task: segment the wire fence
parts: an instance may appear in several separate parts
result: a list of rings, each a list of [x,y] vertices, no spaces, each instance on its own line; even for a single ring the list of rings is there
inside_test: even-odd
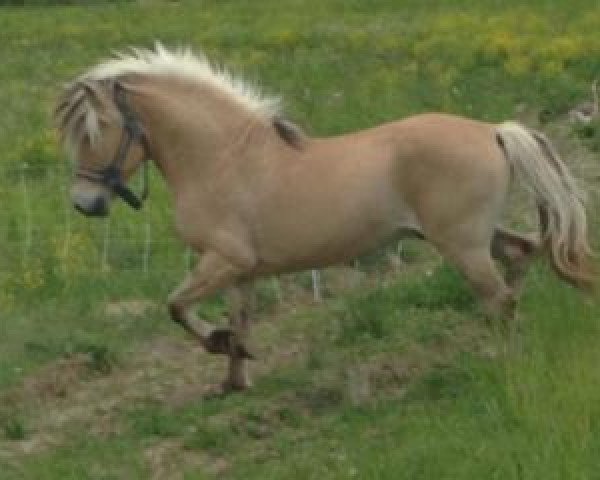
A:
[[[135,212],[115,201],[112,214],[102,219],[87,219],[74,210],[69,194],[71,175],[67,165],[54,165],[30,167],[25,164],[17,168],[0,168],[0,226],[0,250],[3,254],[0,264],[0,281],[10,279],[16,287],[37,285],[30,278],[50,272],[54,278],[67,279],[83,274],[87,276],[123,272],[136,272],[142,276],[162,274],[183,275],[194,267],[196,255],[179,240],[175,232],[173,214],[165,187],[155,173],[151,177],[152,197],[142,211]],[[322,301],[321,274],[315,270],[311,275],[313,297],[316,302]]]

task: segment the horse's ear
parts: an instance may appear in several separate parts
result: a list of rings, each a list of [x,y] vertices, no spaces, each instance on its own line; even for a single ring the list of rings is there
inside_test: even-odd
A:
[[[115,80],[117,79],[111,81],[111,86],[110,88],[113,95],[118,92],[122,92],[126,90],[126,88],[124,84],[119,80]]]
[[[288,144],[297,149],[302,149],[306,140],[306,136],[300,127],[288,120],[279,116],[273,118],[272,123],[278,135]]]
[[[81,88],[85,91],[87,96],[97,101],[101,101],[102,97],[103,97],[103,93],[100,86],[97,82],[90,80],[81,80],[76,83],[77,87]]]

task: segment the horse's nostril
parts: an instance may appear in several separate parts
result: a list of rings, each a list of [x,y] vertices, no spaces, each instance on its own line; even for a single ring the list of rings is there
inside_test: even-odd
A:
[[[92,213],[93,215],[102,216],[106,215],[107,211],[107,204],[106,200],[102,197],[96,197],[91,207]]]

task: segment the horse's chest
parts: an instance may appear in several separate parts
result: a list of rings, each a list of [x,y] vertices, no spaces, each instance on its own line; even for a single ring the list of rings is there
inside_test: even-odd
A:
[[[184,203],[182,204],[176,204],[175,211],[175,229],[179,237],[187,244],[196,248],[203,248],[206,244],[207,238],[211,229],[209,215],[200,208],[195,208],[191,205]]]

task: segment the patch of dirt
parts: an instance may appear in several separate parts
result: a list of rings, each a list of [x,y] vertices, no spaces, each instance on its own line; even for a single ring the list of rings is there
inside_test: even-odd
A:
[[[14,415],[26,415],[27,437],[22,441],[9,441],[0,438],[0,454],[10,457],[35,454],[68,442],[69,430],[86,431],[101,438],[108,438],[122,431],[123,427],[120,423],[123,410],[134,408],[136,404],[161,403],[171,408],[178,408],[215,394],[218,390],[226,372],[226,357],[207,354],[193,339],[176,336],[167,336],[153,339],[119,363],[107,374],[91,373],[88,365],[89,357],[85,354],[78,354],[52,362],[26,378],[19,386],[14,387],[0,396],[0,412],[8,418]],[[294,360],[294,356],[289,356],[290,345],[281,345],[282,356],[270,346],[266,346],[264,351],[258,353],[258,360],[251,362],[250,368],[253,377],[263,375],[278,365]],[[223,462],[211,459],[202,462],[209,470],[220,471],[224,469]],[[261,336],[260,329],[270,330],[272,324],[262,322],[256,326],[257,336]],[[155,478],[179,478],[170,473]],[[168,444],[163,449],[171,449]]]
[[[88,366],[88,355],[79,354],[50,363],[25,379],[21,385],[11,389],[0,398],[6,416],[12,412],[27,412],[28,444],[28,448],[20,449],[23,453],[36,453],[43,450],[51,443],[60,443],[68,428],[78,426],[100,436],[107,436],[120,430],[114,420],[122,408],[130,408],[138,402],[154,401],[180,385],[199,381],[190,374],[203,364],[202,375],[210,377],[212,371],[216,377],[216,360],[207,355],[201,355],[200,347],[180,339],[167,338],[153,341],[143,349],[127,359],[127,363],[114,368],[109,375],[91,375]],[[8,446],[14,451],[14,442],[0,442],[0,450]],[[41,437],[54,439],[50,442],[36,440]]]
[[[229,468],[229,464],[223,459],[219,457],[214,458],[199,452],[186,450],[180,439],[167,439],[154,444],[144,450],[143,455],[151,473],[150,480],[183,480],[186,468],[200,467],[202,466],[210,472],[216,475],[223,473]]]
[[[62,398],[66,397],[74,386],[77,386],[84,377],[89,374],[89,356],[83,353],[77,353],[65,358],[62,358],[45,366],[34,375],[29,377],[24,380],[21,392],[25,396],[29,398],[36,398],[42,400],[47,400],[51,398]]]
[[[105,314],[108,316],[143,316],[150,310],[157,308],[156,303],[145,299],[132,299],[128,300],[107,303],[105,307]]]

